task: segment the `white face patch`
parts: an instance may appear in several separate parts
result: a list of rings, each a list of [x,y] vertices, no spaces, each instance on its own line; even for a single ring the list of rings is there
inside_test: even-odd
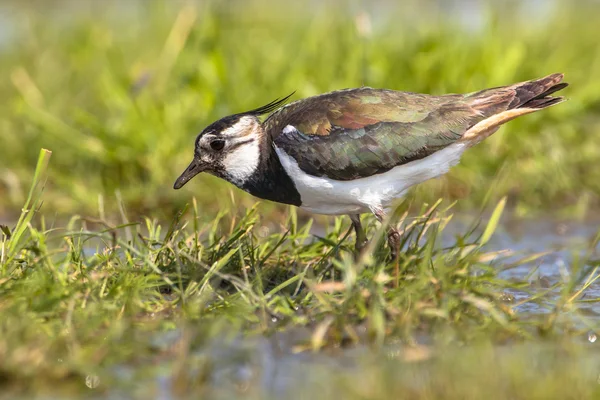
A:
[[[208,165],[219,166],[218,175],[235,185],[241,187],[257,169],[260,161],[260,144],[264,134],[257,118],[253,116],[243,116],[233,125],[219,132],[205,134],[198,142],[197,153],[202,161]],[[215,141],[219,141],[224,142],[221,149],[217,149],[210,144]]]
[[[232,148],[229,150],[226,149],[226,153],[221,162],[224,169],[231,183],[240,186],[244,184],[257,169],[260,161],[260,155],[259,138],[257,134],[243,136],[237,141],[248,141],[244,143],[236,145],[234,140],[230,145]]]
[[[260,148],[259,144],[261,139],[260,125],[256,118],[251,116],[244,116],[235,124],[221,132],[220,136],[226,140],[226,145],[221,163],[230,182],[238,186],[243,185],[256,170],[260,161]]]

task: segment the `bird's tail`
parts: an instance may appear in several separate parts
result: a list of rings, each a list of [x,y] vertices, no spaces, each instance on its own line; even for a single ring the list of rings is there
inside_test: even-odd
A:
[[[550,95],[568,86],[567,83],[562,82],[563,74],[557,73],[536,80],[532,80],[498,88],[488,89],[468,95],[466,100],[470,100],[470,105],[486,117],[468,130],[460,140],[469,144],[473,145],[490,136],[503,124],[519,116],[531,113],[565,101],[564,97]]]
[[[565,100],[563,96],[553,97],[551,95],[567,87],[568,83],[562,82],[564,75],[561,73],[556,73],[537,80],[524,82],[511,86],[515,91],[515,97],[509,105],[509,108],[519,108],[540,109],[548,107],[552,105],[557,104]]]

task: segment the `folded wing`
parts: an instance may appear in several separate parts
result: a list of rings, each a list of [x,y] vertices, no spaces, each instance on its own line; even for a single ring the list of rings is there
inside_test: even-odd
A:
[[[368,87],[333,92],[292,103],[273,113],[264,123],[266,130],[272,134],[275,145],[295,159],[303,171],[314,176],[324,176],[337,180],[350,180],[369,176],[387,171],[396,166],[426,157],[459,140],[474,125],[495,115],[516,108],[543,108],[558,102],[563,98],[548,95],[565,87],[560,73],[540,79],[463,95],[431,96],[405,92],[367,88]]]

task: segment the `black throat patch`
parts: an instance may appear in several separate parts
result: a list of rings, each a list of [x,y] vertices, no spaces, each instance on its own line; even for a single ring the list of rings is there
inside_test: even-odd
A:
[[[254,196],[271,201],[298,206],[301,206],[301,197],[292,180],[283,168],[272,144],[271,140],[263,140],[260,144],[260,152],[262,156],[257,169],[244,183],[241,188]]]

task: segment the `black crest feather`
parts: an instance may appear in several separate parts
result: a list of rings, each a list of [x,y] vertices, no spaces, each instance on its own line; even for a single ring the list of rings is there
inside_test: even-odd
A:
[[[282,98],[278,98],[267,104],[258,108],[242,113],[246,115],[251,115],[258,116],[270,113],[274,111],[284,104],[291,96],[295,94],[295,91],[287,96]]]

